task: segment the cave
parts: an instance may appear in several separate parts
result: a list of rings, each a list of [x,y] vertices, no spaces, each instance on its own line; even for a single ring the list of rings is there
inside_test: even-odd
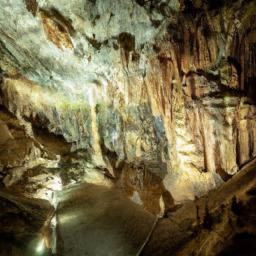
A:
[[[0,0],[0,256],[226,256],[252,256],[256,254],[256,0],[26,0]]]

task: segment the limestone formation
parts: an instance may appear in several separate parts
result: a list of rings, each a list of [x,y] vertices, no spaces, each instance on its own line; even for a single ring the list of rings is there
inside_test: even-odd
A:
[[[0,188],[30,198],[46,199],[56,207],[56,191],[61,191],[70,186],[86,182],[111,188],[118,188],[128,198],[156,216],[164,216],[181,204],[205,196],[214,189],[220,189],[250,161],[256,156],[256,0],[206,0],[0,0]]]

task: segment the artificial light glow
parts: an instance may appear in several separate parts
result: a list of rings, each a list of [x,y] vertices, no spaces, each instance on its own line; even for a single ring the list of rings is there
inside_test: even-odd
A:
[[[80,213],[72,213],[68,214],[61,214],[59,217],[59,221],[57,221],[61,224],[65,224],[70,222],[77,218],[78,218],[79,214]]]
[[[49,184],[51,189],[55,191],[61,191],[62,189],[62,184],[61,179],[55,178],[57,179],[51,180],[53,181],[49,183],[51,184]]]
[[[43,253],[45,249],[44,240],[45,239],[41,239],[38,244],[36,248],[36,251],[39,255]]]
[[[51,246],[53,255],[54,254],[56,254],[57,250],[57,235],[56,233],[57,219],[55,214],[54,216],[51,220],[52,236],[52,241]]]

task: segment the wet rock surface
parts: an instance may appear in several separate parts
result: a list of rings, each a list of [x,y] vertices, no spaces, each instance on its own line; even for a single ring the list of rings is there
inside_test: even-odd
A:
[[[0,190],[0,255],[11,255],[15,256],[30,255],[36,255],[38,246],[44,241],[49,244],[50,234],[51,232],[48,228],[48,223],[53,213],[54,209],[47,200],[26,198],[21,195],[13,194],[12,192],[4,190]]]
[[[155,225],[157,218],[123,196],[120,191],[89,184],[85,184],[65,190],[59,193],[58,200],[59,201],[56,213],[57,223],[57,250],[60,255],[103,255],[139,255],[143,247]]]
[[[39,255],[51,255],[52,238],[53,230],[49,229],[50,220],[56,213],[56,234],[57,244],[56,249],[57,255],[121,255],[169,255],[197,255],[253,255],[256,218],[255,214],[256,162],[255,160],[243,168],[240,173],[231,179],[219,189],[212,191],[206,196],[174,207],[160,219],[127,199],[119,190],[91,184],[82,184],[65,189],[58,194],[55,214],[53,208],[45,201],[37,199],[24,198],[20,195],[13,195],[6,191],[1,191],[1,204],[4,208],[1,212],[1,239],[0,248],[3,253],[7,250],[11,250],[13,255],[34,255],[32,250],[36,250],[42,238],[45,242],[44,249]],[[236,250],[236,240],[241,239],[241,247]]]

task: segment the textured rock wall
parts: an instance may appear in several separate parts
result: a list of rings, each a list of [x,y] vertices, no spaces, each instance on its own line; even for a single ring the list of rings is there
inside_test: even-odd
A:
[[[145,191],[149,193],[155,188],[158,192],[155,194],[159,204],[170,205],[173,197],[176,201],[194,198],[217,186],[237,172],[241,165],[256,155],[256,118],[255,96],[256,54],[255,1],[216,2],[188,1],[125,1],[101,0],[91,1],[1,0],[0,11],[0,63],[2,72],[1,103],[19,118],[31,121],[34,126],[45,127],[51,132],[62,135],[72,146],[73,151],[84,149],[88,153],[85,160],[97,167],[104,168],[117,179],[120,186],[126,186],[129,195],[139,197],[137,201],[143,201]],[[148,175],[154,177],[148,182]],[[144,182],[149,186],[141,186]],[[154,182],[158,184],[156,189]]]
[[[50,240],[50,234],[51,232],[48,227],[48,222],[54,211],[53,207],[47,201],[40,199],[25,198],[20,195],[18,196],[6,191],[0,191],[0,207],[1,211],[0,216],[0,232],[1,236],[0,245],[0,254],[5,255],[9,254],[14,256],[27,255],[34,255],[36,247],[36,253],[40,253],[40,247],[45,238],[45,242],[49,244]],[[42,234],[44,229],[44,237]],[[51,251],[47,251],[48,255]]]

